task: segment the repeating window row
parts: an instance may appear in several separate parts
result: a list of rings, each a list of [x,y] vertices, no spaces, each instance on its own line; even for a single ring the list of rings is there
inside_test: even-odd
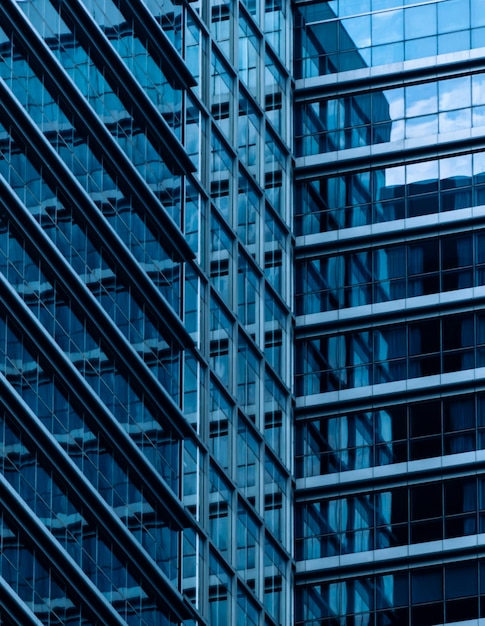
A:
[[[340,0],[299,6],[296,14],[295,61],[295,77],[301,78],[338,72],[450,53],[482,46],[485,22],[482,0],[448,0],[444,2],[427,2],[416,6],[396,7],[396,2],[380,2],[364,0],[357,5]]]
[[[458,622],[485,617],[485,561],[481,559],[432,567],[419,568],[389,574],[372,576],[302,587],[296,591],[296,625],[301,626],[335,626],[343,624],[365,624],[369,626],[429,626],[446,623]]]
[[[301,261],[296,264],[296,314],[302,315],[423,295],[476,286],[485,285],[485,232],[476,232],[423,240],[407,244],[392,245],[381,248],[371,248],[361,251]]]
[[[471,155],[456,156],[439,159],[430,159],[425,162],[391,167],[318,179],[297,184],[295,191],[295,229],[297,235],[305,235],[429,214],[450,211],[485,204],[485,161],[484,152]]]
[[[485,395],[481,393],[392,406],[376,410],[353,412],[338,416],[332,416],[297,424],[296,437],[296,474],[298,478],[323,475],[340,472],[465,452],[485,449]]]
[[[71,489],[62,487],[60,477],[44,469],[37,455],[28,451],[20,433],[3,419],[0,429],[1,440],[5,453],[1,459],[2,475],[18,493],[19,497],[25,502],[92,582],[120,611],[135,614],[139,620],[143,619],[144,603],[137,606],[130,601],[130,597],[148,599],[136,574],[130,572],[131,564],[120,555],[116,555],[113,546],[100,536],[99,529],[94,525],[75,502]],[[129,483],[121,469],[112,467],[107,453],[99,462],[99,491],[105,497],[110,479],[115,483],[108,488],[133,499],[122,507],[116,499],[111,504],[117,507],[118,514],[129,517],[128,526],[137,535],[159,565],[172,580],[177,580],[178,544],[179,532],[173,531],[154,515],[150,507],[145,508],[141,493]],[[35,611],[44,611],[51,592],[57,594],[60,590],[55,586],[49,590],[48,581],[38,577],[41,570],[36,566],[30,550],[24,550],[3,526],[0,530],[2,537],[2,575],[15,588],[18,584],[20,593]],[[156,603],[152,595],[148,608],[149,615]],[[40,607],[33,602],[33,597],[40,598]],[[53,576],[59,575],[54,569]],[[158,535],[158,541],[152,541]],[[87,455],[85,461],[89,463]]]
[[[422,137],[428,139],[433,135],[485,125],[485,73],[472,76],[467,76],[338,98],[303,103],[295,107],[295,148],[296,156],[310,155],[411,138]]]
[[[453,372],[485,366],[485,314],[466,313],[447,317],[423,320],[415,322],[390,325],[363,331],[352,331],[310,340],[302,340],[297,344],[296,359],[296,394],[300,396],[377,384],[449,372]]]
[[[0,536],[2,544],[2,549],[0,555],[0,566],[3,579],[13,590],[34,612],[37,618],[45,623],[58,624],[72,626],[82,623],[89,623],[90,615],[86,613],[86,608],[78,602],[74,591],[45,562],[45,556],[38,550],[32,548],[28,538],[23,538],[15,528],[13,523],[6,519],[6,515],[3,511],[0,515]],[[11,623],[7,618],[2,610],[2,617],[7,625]],[[135,613],[135,619],[141,617]]]
[[[88,321],[73,308],[56,285],[46,277],[41,268],[41,263],[32,258],[26,245],[15,238],[9,224],[0,221],[0,268],[10,283],[37,317],[47,331],[102,397],[111,393],[116,398],[115,385],[119,390],[120,384],[114,382],[119,376],[127,387],[131,389],[126,377],[120,374],[115,358],[106,354],[99,339],[94,337]],[[103,291],[97,294],[104,308],[124,335],[139,348],[143,358],[165,389],[175,398],[180,397],[181,391],[178,376],[181,355],[179,350],[170,347],[158,334],[156,327],[146,319],[142,309],[135,304],[129,292],[117,285],[116,277],[112,275],[111,280],[104,280]],[[124,412],[120,405],[116,413],[120,418]],[[92,256],[102,263],[100,256],[93,254]],[[109,275],[106,269],[105,276]]]
[[[394,488],[382,491],[333,499],[328,499],[302,503],[296,507],[296,558],[304,560],[379,549],[477,534],[485,531],[485,478],[473,476],[464,478]]]
[[[181,268],[180,263],[170,260],[160,233],[154,234],[145,217],[137,214],[130,200],[119,196],[119,190],[110,177],[104,175],[105,171],[89,150],[85,150],[86,144],[77,144],[73,135],[57,143],[57,139],[51,138],[65,158],[77,180],[84,183],[86,188],[103,211],[106,221],[112,225],[117,234],[129,249],[176,311],[180,313],[181,304],[180,283]],[[25,154],[22,147],[14,142],[4,128],[0,127],[3,152],[0,161],[0,171],[24,204],[41,223],[47,233],[85,281],[94,282],[93,266],[100,265],[100,277],[106,275],[108,255],[100,253],[96,237],[77,218],[77,211],[72,212],[64,209],[55,192],[50,189],[44,176]],[[68,150],[65,141],[71,142]]]

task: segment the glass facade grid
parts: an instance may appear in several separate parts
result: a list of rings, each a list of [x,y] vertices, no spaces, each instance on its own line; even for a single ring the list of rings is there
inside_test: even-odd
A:
[[[194,626],[200,624],[426,626],[485,618],[483,596],[484,324],[484,234],[485,20],[480,0],[400,2],[396,0],[88,0],[6,0],[0,6],[0,114],[0,292],[0,381],[3,422],[0,492],[25,508],[32,533],[5,506],[1,507],[2,577],[13,591],[8,609],[0,608],[1,623],[23,609],[48,624],[112,623],[99,613],[101,604],[123,624]],[[112,517],[112,529],[86,502],[90,492]],[[92,602],[76,592],[84,577],[89,582]],[[70,578],[58,575],[71,554]],[[76,472],[77,482],[63,477],[62,466]],[[52,536],[49,550],[38,538]]]
[[[429,542],[482,533],[482,505],[483,477],[467,476],[422,484],[394,487],[387,490],[330,499],[323,499],[302,503],[298,506],[296,519],[302,522],[296,533],[296,557],[302,560],[320,558],[382,549],[417,543]]]
[[[434,620],[447,623],[478,619],[483,613],[483,586],[481,577],[483,573],[483,564],[481,558],[434,567],[430,567],[379,576],[361,577],[341,582],[319,584],[303,589],[299,599],[299,608],[296,623],[309,625],[324,624],[331,624],[347,614],[357,620],[376,625],[392,622],[400,624],[430,623]]]
[[[324,177],[299,183],[296,189],[297,198],[295,217],[296,235],[306,235],[372,224],[376,224],[475,207],[483,206],[483,152],[476,153],[435,159],[433,153],[424,163],[401,164],[381,169],[372,169],[362,172],[349,172],[340,176]]]
[[[482,235],[480,229],[472,233],[449,234],[439,238],[425,239],[362,250],[302,261],[296,265],[297,278],[296,315],[309,314],[353,306],[363,305],[481,286],[482,282]]]
[[[324,417],[318,420],[301,422],[297,427],[296,476],[300,478],[316,476],[424,459],[484,449],[483,424],[483,391],[479,393],[445,397],[441,399],[415,401],[408,404],[398,404],[377,409],[353,411],[340,415]]]
[[[71,551],[100,594],[126,624],[284,624],[291,614],[292,541],[291,458],[291,327],[290,140],[289,2],[156,2],[31,0],[24,2],[7,1],[0,9],[3,26],[1,75],[8,105],[1,130],[0,172],[8,192],[1,206],[1,276],[17,295],[13,300],[24,321],[29,310],[37,322],[13,322],[10,309],[2,316],[3,376],[80,471],[84,485],[97,491],[153,562],[151,566],[167,582],[143,592],[132,555],[119,563],[98,518],[84,523],[83,511],[72,507],[66,495],[58,498],[54,480],[38,473],[27,490],[17,481],[29,470],[28,451],[7,473],[21,498],[67,553]],[[89,610],[70,588],[45,592],[44,576],[31,555],[20,565],[21,541],[13,542],[7,581],[40,619],[50,623],[91,623]],[[127,445],[115,437],[119,425],[142,452],[148,475],[122,463]],[[50,354],[68,358],[77,387],[71,390],[69,376],[43,354],[40,332],[50,339]],[[170,489],[173,507],[157,500],[148,474]],[[165,390],[157,403],[154,392],[140,383],[151,372]],[[62,522],[55,529],[39,507],[49,501]],[[65,523],[83,543],[82,552],[66,539]],[[61,273],[42,254],[56,246]],[[77,274],[80,284],[66,284],[66,268]],[[15,131],[19,112],[26,118],[22,132]],[[19,594],[19,572],[30,589]],[[20,227],[22,211],[35,219]],[[8,446],[3,446],[2,460],[13,458]],[[55,607],[64,593],[64,614]],[[6,421],[16,421],[5,405]]]
[[[409,3],[390,0],[296,2],[294,14],[295,140],[296,171],[294,193],[296,353],[295,508],[296,624],[430,625],[480,619],[483,614],[478,557],[482,557],[478,460],[482,456],[481,411],[483,384],[481,373],[481,256],[483,143],[481,123],[483,62],[479,32],[483,28],[480,4],[472,0],[451,0]],[[470,582],[467,591],[460,587],[459,577]]]
[[[299,342],[297,346],[296,367],[296,396],[370,385],[376,385],[392,381],[421,377],[482,367],[482,314],[465,313],[407,323],[402,322],[377,329],[368,329]]]
[[[296,29],[295,70],[296,79],[361,69],[374,66],[426,59],[422,63],[437,55],[457,53],[481,46],[479,34],[483,26],[483,17],[479,0],[454,0],[423,2],[413,6],[407,6],[395,1],[381,3],[366,1],[357,3],[342,1],[321,3],[298,3],[295,24]]]
[[[435,135],[483,126],[484,73],[479,73],[472,76],[463,76],[391,89],[374,91],[305,103],[295,109],[295,146],[296,156],[315,154],[413,138],[422,138],[428,141]]]

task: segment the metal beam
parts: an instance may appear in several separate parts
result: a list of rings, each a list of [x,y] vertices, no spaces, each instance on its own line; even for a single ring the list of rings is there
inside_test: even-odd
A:
[[[145,398],[150,409],[158,416],[164,427],[172,429],[175,425],[180,436],[195,436],[193,430],[187,423],[179,408],[158,380],[113,321],[45,233],[37,222],[9,186],[0,174],[0,214],[5,215],[13,229],[42,262],[43,271],[59,289],[67,301],[80,313],[92,335],[102,339],[103,349],[114,356],[122,369]]]
[[[61,108],[69,118],[74,118],[76,129],[89,143],[99,160],[104,163],[106,169],[116,181],[123,194],[132,199],[134,207],[142,219],[146,219],[164,235],[164,244],[176,260],[184,260],[192,258],[196,255],[159,200],[93,109],[44,41],[30,23],[14,0],[3,0],[0,6],[0,21],[4,30],[10,37],[14,37],[16,45],[25,55],[33,71],[43,82],[50,93],[57,99]],[[168,155],[173,145],[167,145]]]
[[[0,274],[0,303],[13,325],[17,327],[45,370],[54,373],[85,413],[91,427],[100,432],[107,445],[117,452],[117,459],[122,466],[126,466],[136,479],[137,484],[143,485],[144,492],[149,501],[164,509],[168,517],[180,528],[192,527],[196,525],[191,515],[185,509],[157,471],[126,431],[107,408],[68,358],[13,289],[2,274]]]
[[[104,538],[120,558],[128,563],[128,569],[140,582],[141,587],[153,598],[160,608],[169,609],[170,613],[180,621],[188,617],[197,617],[196,613],[191,604],[186,601],[120,519],[89,482],[65,451],[34,414],[24,403],[4,376],[0,372],[0,403],[7,411],[7,418],[13,421],[16,427],[30,444],[33,451],[42,458],[43,467],[47,466],[53,471],[56,483],[69,491],[69,497],[78,507],[84,517],[98,529],[99,535]],[[39,546],[44,549],[41,542]]]
[[[9,520],[9,525],[17,530],[23,537],[24,542],[30,545],[41,547],[43,556],[61,580],[69,587],[73,596],[77,598],[96,621],[102,624],[107,624],[115,626],[126,626],[126,623],[119,614],[89,579],[42,522],[35,515],[18,494],[9,484],[2,474],[0,474],[0,507]]]

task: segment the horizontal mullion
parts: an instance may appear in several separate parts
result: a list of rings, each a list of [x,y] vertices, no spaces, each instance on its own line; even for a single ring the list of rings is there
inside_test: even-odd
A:
[[[468,545],[444,547],[441,540],[439,551],[433,546],[431,551],[419,550],[420,544],[407,544],[395,550],[396,554],[392,553],[393,549],[382,549],[383,555],[379,555],[377,550],[372,552],[372,559],[359,559],[359,554],[355,553],[356,560],[352,563],[347,560],[350,555],[344,555],[347,563],[343,564],[339,557],[332,557],[316,559],[317,565],[314,569],[297,567],[295,577],[296,587],[311,585],[326,582],[335,582],[335,572],[338,567],[339,579],[359,577],[365,574],[380,574],[412,571],[430,565],[441,565],[458,562],[462,564],[468,560],[474,560],[485,556],[485,545],[476,541],[476,535],[467,538],[472,540]],[[300,563],[311,563],[312,560],[305,560]],[[328,564],[325,569],[325,560]]]
[[[4,82],[0,79],[0,114],[8,121],[12,133],[19,142],[19,147],[28,153],[31,160],[43,174],[47,182],[57,193],[66,206],[70,207],[80,221],[89,227],[103,247],[107,254],[121,271],[127,284],[132,290],[137,301],[148,309],[151,319],[162,321],[170,342],[174,342],[181,347],[193,346],[192,339],[179,318],[107,221],[99,209],[68,168],[57,153],[10,91]]]
[[[383,303],[379,303],[379,311],[375,311],[376,305],[369,304],[354,308],[362,309],[360,315],[347,315],[343,318],[342,311],[348,313],[352,312],[352,307],[330,311],[327,320],[316,319],[314,323],[310,323],[303,321],[306,315],[296,316],[295,339],[318,339],[328,335],[341,334],[347,331],[353,331],[375,329],[400,323],[400,324],[422,320],[429,320],[460,313],[472,313],[481,309],[485,301],[485,295],[471,299],[468,294],[463,298],[446,302],[439,299],[440,293],[430,294],[440,300],[429,304],[418,304],[414,307],[396,309],[393,305],[396,301],[391,300]],[[312,314],[315,318],[320,318],[320,313]],[[416,296],[415,298],[427,298],[427,296]],[[390,306],[388,310],[384,310],[386,304]],[[370,313],[373,321],[369,323]],[[413,298],[401,299],[404,300],[413,300]]]
[[[132,475],[143,488],[148,500],[157,508],[163,507],[169,517],[180,529],[195,526],[194,520],[175,496],[156,470],[82,376],[10,285],[0,273],[0,302],[7,314],[34,350],[43,368],[49,372],[53,372],[69,391],[86,413],[92,425],[103,434],[104,438],[116,452],[121,465],[128,467]]]
[[[191,615],[182,597],[120,519],[87,480],[65,451],[29,409],[25,407],[15,391],[2,374],[0,374],[1,402],[8,411],[10,418],[14,420],[16,426],[29,440],[34,450],[43,457],[44,464],[52,469],[56,476],[56,482],[64,484],[69,489],[71,496],[81,508],[85,517],[99,529],[99,534],[115,547],[117,554],[122,554],[129,564],[129,569],[140,578],[142,587],[155,598],[164,607],[169,605],[171,610],[175,612],[180,620]]]
[[[382,67],[379,67],[379,73],[370,67],[371,77],[368,69],[348,72],[349,76],[346,80],[346,72],[336,74],[320,76],[321,82],[316,78],[309,79],[307,87],[304,79],[296,80],[295,104],[325,100],[331,98],[358,95],[381,91],[386,89],[403,87],[432,82],[443,79],[466,76],[483,72],[485,68],[485,59],[481,56],[474,59],[463,60],[427,65],[417,68],[401,69],[399,73],[399,82],[396,82],[396,70],[390,72],[382,71]],[[361,72],[362,76],[356,77],[355,74]]]
[[[448,156],[453,157],[481,152],[485,147],[485,140],[484,136],[468,137],[462,139],[402,148],[402,141],[395,142],[401,147],[386,150],[386,144],[367,145],[364,149],[357,148],[296,158],[295,182],[308,181],[329,176],[367,171],[385,167],[414,164]],[[356,149],[362,154],[355,154]],[[345,156],[347,152],[353,154]],[[412,142],[416,140],[406,140]]]
[[[173,427],[173,416],[179,415],[178,422],[184,421],[184,417],[169,395],[103,308],[43,231],[43,230],[0,175],[0,211],[6,214],[13,228],[28,245],[29,249],[35,250],[36,256],[41,259],[43,270],[60,288],[67,301],[71,301],[72,308],[80,310],[92,335],[102,337],[104,347],[123,364],[124,371],[134,380],[155,413],[160,415],[168,429]]]
[[[154,145],[161,144],[164,152],[163,156],[175,174],[183,174],[191,171],[195,171],[195,167],[177,138],[128,68],[103,31],[96,23],[83,5],[76,0],[63,1],[51,0],[58,11],[62,11],[62,16],[79,39],[85,50],[93,60],[116,92],[127,110],[135,112],[133,116],[138,122],[140,128],[145,128],[148,137]]]
[[[442,457],[427,457],[428,467],[423,468],[422,459],[414,461],[405,461],[384,466],[372,466],[373,476],[369,479],[368,467],[361,470],[351,470],[319,477],[323,479],[319,482],[317,477],[310,486],[300,486],[309,480],[297,479],[295,495],[295,503],[333,500],[339,497],[377,493],[394,488],[419,485],[472,476],[484,477],[485,473],[485,459],[482,454],[478,460],[473,450],[471,456],[476,457],[464,462],[457,461],[454,465],[451,461],[453,455],[447,455],[448,463],[443,464]],[[401,469],[406,466],[405,472]]]
[[[45,42],[33,28],[14,0],[4,0],[0,6],[0,16],[4,30],[11,36],[15,35],[17,45],[26,55],[33,70],[44,83],[49,91],[59,97],[60,106],[68,117],[74,116],[77,130],[88,138],[93,150],[105,165],[110,174],[117,182],[121,191],[133,200],[142,218],[147,218],[165,234],[165,243],[174,256],[180,260],[193,258],[194,254],[188,243],[159,200],[141,176],[138,171],[71,79],[57,60]]]

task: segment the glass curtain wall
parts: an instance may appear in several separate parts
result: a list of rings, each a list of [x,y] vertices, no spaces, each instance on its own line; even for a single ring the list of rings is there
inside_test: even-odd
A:
[[[200,258],[200,268],[206,278],[209,354],[207,436],[211,455],[208,461],[211,478],[208,499],[210,539],[208,546],[210,592],[209,624],[284,624],[292,621],[292,484],[293,458],[291,452],[292,343],[291,220],[289,123],[290,115],[290,45],[291,12],[287,2],[213,0],[190,5],[200,32],[202,71],[207,71],[205,91],[201,92],[206,142],[206,165],[200,172],[200,181],[208,193],[205,221],[207,232],[204,255]]]
[[[481,324],[484,293],[481,276],[481,233],[484,223],[485,126],[481,115],[485,62],[483,5],[475,0],[404,2],[398,0],[302,1],[295,2],[295,168],[296,456],[296,624],[311,626],[341,623],[414,625],[461,622],[485,617],[481,568],[485,549],[480,529],[484,449],[481,409],[485,386]]]
[[[0,489],[1,576],[10,593],[0,612],[1,623],[194,625],[198,623],[277,626],[292,622],[293,485],[292,422],[293,376],[291,134],[291,14],[289,1],[60,0],[6,0],[0,7],[0,110],[0,293],[0,393],[2,443]]]

